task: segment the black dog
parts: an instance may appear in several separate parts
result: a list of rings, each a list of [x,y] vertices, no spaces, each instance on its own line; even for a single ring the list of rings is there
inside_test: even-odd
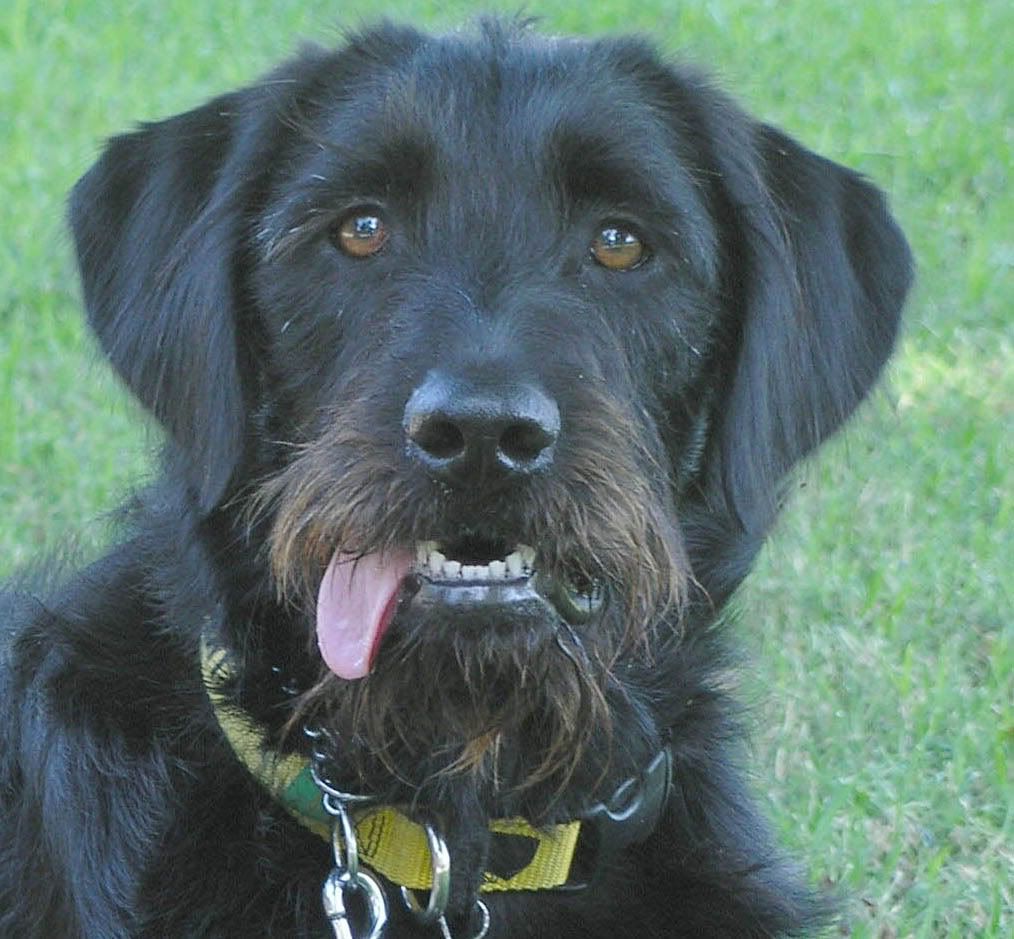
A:
[[[872,386],[891,350],[911,272],[907,245],[872,185],[744,114],[697,73],[667,65],[640,40],[542,39],[517,25],[492,23],[445,39],[385,25],[333,52],[310,48],[256,85],[114,140],[74,191],[70,211],[91,327],[123,381],[167,429],[164,478],[130,506],[130,538],[46,597],[7,590],[0,762],[0,926],[7,937],[554,937],[772,936],[813,931],[829,913],[776,848],[742,783],[721,609],[746,574],[775,516],[788,471],[842,424]]]

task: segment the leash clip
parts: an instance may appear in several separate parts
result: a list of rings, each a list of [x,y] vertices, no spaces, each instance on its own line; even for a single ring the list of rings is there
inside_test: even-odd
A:
[[[385,891],[378,880],[360,865],[359,842],[349,806],[370,802],[373,798],[340,790],[327,772],[330,750],[335,743],[326,730],[306,727],[303,731],[311,741],[310,775],[321,794],[321,804],[324,811],[332,819],[331,834],[333,866],[322,887],[322,905],[336,939],[381,939],[388,921],[388,909]],[[433,824],[424,823],[431,864],[431,885],[426,907],[421,905],[411,889],[400,887],[404,905],[421,926],[436,926],[444,939],[452,939],[445,913],[450,894],[450,858],[446,842]],[[365,932],[355,931],[345,901],[354,894],[365,906]],[[484,939],[490,927],[490,910],[480,898],[475,899],[481,919],[479,930],[471,939]]]
[[[343,792],[330,783],[324,768],[328,754],[325,745],[331,741],[325,731],[306,728],[306,735],[315,742],[312,749],[311,776],[321,792],[323,809],[333,819],[331,839],[333,866],[322,887],[322,902],[325,914],[332,928],[335,939],[381,939],[387,923],[388,911],[385,893],[379,882],[368,872],[360,868],[358,841],[354,824],[348,809],[349,803],[361,803],[370,800],[366,797]],[[353,930],[346,903],[346,895],[360,896],[365,904],[365,931],[358,937]]]
[[[388,913],[383,888],[367,871],[361,871],[353,878],[348,871],[334,868],[329,874],[322,887],[322,900],[325,914],[333,930],[335,939],[359,939],[352,930],[345,901],[346,892],[361,895],[365,901],[367,918],[366,930],[360,939],[380,939],[386,926]]]
[[[361,895],[366,907],[366,930],[361,939],[380,939],[386,926],[388,911],[384,890],[376,879],[366,871],[360,869],[358,842],[354,826],[344,800],[336,798],[332,792],[325,792],[322,800],[325,811],[333,817],[332,838],[332,850],[334,865],[322,887],[322,900],[325,913],[332,927],[336,939],[358,939],[352,931],[345,900],[347,894]]]

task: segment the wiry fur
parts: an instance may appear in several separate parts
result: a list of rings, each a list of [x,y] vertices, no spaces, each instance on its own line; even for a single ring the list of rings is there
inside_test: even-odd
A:
[[[390,641],[376,671],[359,683],[344,682],[322,667],[322,679],[297,703],[298,724],[323,712],[346,740],[360,742],[347,755],[383,762],[387,774],[411,776],[416,787],[426,781],[416,775],[438,753],[451,773],[469,769],[500,790],[501,753],[518,754],[526,767],[509,773],[506,789],[548,782],[563,788],[590,743],[607,766],[611,715],[606,698],[623,692],[610,670],[622,656],[650,657],[653,632],[672,610],[673,625],[685,589],[686,565],[665,492],[652,492],[653,481],[664,480],[645,445],[632,433],[634,417],[605,394],[585,394],[569,426],[573,456],[550,478],[540,477],[519,492],[517,487],[483,495],[482,515],[517,541],[544,546],[539,569],[615,585],[614,613],[587,643],[570,630],[550,637],[534,632],[505,631],[492,621],[480,640],[433,621],[416,626],[409,635]],[[260,512],[274,519],[269,542],[274,576],[285,596],[295,581],[305,586],[296,596],[311,604],[335,544],[352,554],[390,551],[461,529],[474,508],[462,508],[463,495],[449,488],[434,492],[431,482],[400,470],[397,439],[388,450],[379,449],[371,424],[368,378],[355,372],[326,428],[258,493]]]
[[[873,385],[891,349],[910,276],[909,251],[876,188],[748,116],[694,72],[665,63],[640,39],[545,40],[514,24],[486,23],[475,31],[437,39],[390,25],[358,35],[335,52],[310,48],[256,85],[114,140],[72,194],[71,214],[90,324],[115,370],[167,430],[164,477],[129,508],[131,534],[105,558],[44,594],[12,586],[0,599],[5,635],[0,683],[7,708],[0,744],[0,934],[15,937],[318,937],[330,935],[318,897],[331,849],[292,820],[251,778],[222,737],[200,679],[200,635],[223,642],[238,667],[223,691],[267,729],[280,749],[301,749],[304,723],[324,724],[339,741],[335,770],[349,787],[442,819],[452,858],[451,927],[461,936],[490,850],[489,818],[521,815],[539,824],[573,818],[640,770],[668,740],[676,785],[655,831],[601,868],[594,890],[492,896],[490,937],[754,937],[805,934],[827,919],[828,908],[777,850],[743,783],[722,608],[746,574],[780,506],[787,472],[841,425]],[[363,555],[476,533],[505,544],[532,543],[545,574],[605,585],[607,609],[589,624],[501,621],[456,631],[438,617],[399,613],[367,678],[345,682],[324,669],[314,646],[313,596],[333,552]],[[434,480],[409,457],[402,418],[407,399],[434,368],[485,383],[530,382],[552,397],[562,422],[551,465],[523,479],[460,487]],[[383,253],[364,261],[341,256],[330,235],[350,209],[380,205],[393,232]],[[651,249],[646,264],[623,274],[596,267],[587,247],[604,224],[629,225]],[[434,935],[409,918],[392,890],[390,937]]]

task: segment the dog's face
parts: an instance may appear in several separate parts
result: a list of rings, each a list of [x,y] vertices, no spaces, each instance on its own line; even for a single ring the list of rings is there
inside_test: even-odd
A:
[[[217,562],[263,571],[263,588],[246,612],[264,619],[255,634],[285,629],[315,682],[296,706],[301,718],[325,722],[340,734],[358,780],[393,775],[416,787],[458,773],[480,780],[482,793],[558,791],[577,773],[587,793],[615,760],[638,762],[673,721],[671,698],[690,698],[694,633],[743,577],[776,509],[785,472],[841,423],[870,387],[890,349],[908,276],[907,252],[875,189],[745,116],[693,74],[674,71],[639,42],[549,41],[491,26],[481,36],[435,39],[389,28],[366,34],[336,53],[309,51],[257,86],[118,140],[76,190],[72,212],[92,324],[129,386],[170,429],[173,456],[209,523],[243,534],[242,558],[224,552]],[[268,568],[287,605],[268,599]]]

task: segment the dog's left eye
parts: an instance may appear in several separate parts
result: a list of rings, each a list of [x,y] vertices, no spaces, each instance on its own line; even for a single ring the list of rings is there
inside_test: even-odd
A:
[[[382,218],[374,214],[358,211],[346,216],[333,231],[332,240],[343,253],[354,258],[366,258],[377,254],[384,246],[388,239],[388,230]]]
[[[590,250],[595,261],[607,269],[615,271],[628,271],[634,269],[646,260],[648,253],[646,246],[634,232],[618,226],[607,226],[593,239]]]

